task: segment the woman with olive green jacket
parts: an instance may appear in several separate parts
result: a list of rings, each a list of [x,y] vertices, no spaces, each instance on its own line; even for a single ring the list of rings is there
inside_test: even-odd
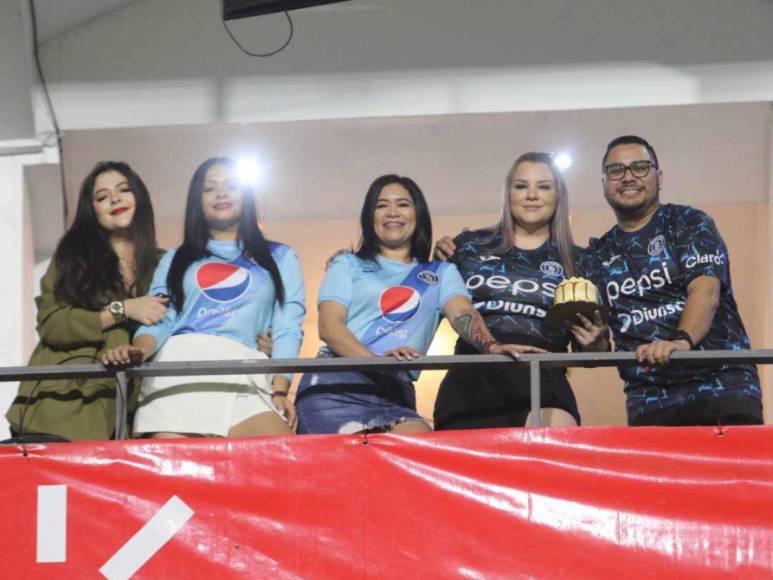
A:
[[[14,433],[56,435],[72,441],[110,438],[115,428],[115,380],[107,378],[91,379],[76,379],[65,378],[56,380],[26,381],[21,383],[18,394],[6,415]],[[37,297],[39,342],[29,361],[30,366],[69,364],[91,364],[97,362],[100,351],[128,343],[130,339],[129,322],[125,320],[106,329],[102,329],[101,313],[60,303],[54,298],[53,285],[57,275],[53,263],[41,281],[41,295]]]
[[[166,298],[145,296],[160,254],[156,246],[152,207],[147,189],[141,179],[127,164],[120,162],[101,162],[93,169],[82,184],[74,221],[59,243],[49,268],[41,282],[41,295],[37,298],[39,342],[32,355],[29,365],[86,364],[98,363],[101,351],[129,343],[131,328],[139,324],[156,324],[166,313]],[[56,379],[21,382],[16,398],[6,415],[13,434],[73,440],[109,439],[115,428],[115,379]]]

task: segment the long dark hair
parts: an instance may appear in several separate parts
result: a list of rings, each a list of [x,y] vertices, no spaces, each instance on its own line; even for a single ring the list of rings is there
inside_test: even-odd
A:
[[[186,204],[183,244],[177,250],[172,260],[167,278],[167,284],[171,300],[178,312],[182,311],[185,298],[183,281],[186,270],[196,261],[213,255],[206,247],[210,239],[210,231],[204,215],[202,204],[202,194],[207,170],[216,165],[222,165],[234,170],[236,165],[232,159],[227,157],[214,157],[203,162],[195,171],[189,187]],[[238,222],[237,240],[242,246],[244,256],[252,259],[269,273],[274,285],[276,296],[281,305],[284,301],[284,289],[278,268],[271,254],[269,244],[258,227],[256,210],[252,191],[243,186],[242,214]]]
[[[379,253],[379,241],[374,230],[374,214],[379,196],[383,188],[391,184],[398,184],[404,187],[410,194],[414,204],[416,216],[416,227],[411,242],[411,257],[420,262],[425,262],[429,261],[432,239],[432,227],[429,209],[423,193],[419,187],[412,179],[394,174],[389,174],[376,178],[370,186],[365,197],[360,217],[361,227],[361,240],[356,255],[362,259],[374,260]]]
[[[561,262],[567,277],[573,276],[575,271],[574,262],[574,245],[569,220],[568,196],[567,187],[560,171],[553,160],[550,154],[543,152],[527,152],[517,158],[508,172],[505,181],[503,206],[500,221],[492,229],[493,235],[491,239],[495,246],[490,251],[495,254],[506,254],[513,250],[513,239],[516,226],[512,214],[510,203],[510,195],[515,174],[519,166],[524,162],[545,164],[551,169],[556,186],[557,196],[557,203],[555,212],[550,222],[550,244],[557,248]]]
[[[159,258],[159,253],[156,243],[153,209],[147,187],[139,176],[126,162],[104,161],[97,164],[86,177],[81,186],[74,221],[60,241],[54,255],[57,276],[54,285],[54,295],[59,302],[91,310],[98,310],[112,300],[128,298],[130,294],[142,296],[146,293]],[[120,268],[119,258],[110,244],[109,234],[99,223],[95,212],[93,195],[96,180],[100,175],[110,171],[119,172],[126,180],[135,198],[135,212],[128,233],[134,244],[136,273],[133,294],[127,289]]]

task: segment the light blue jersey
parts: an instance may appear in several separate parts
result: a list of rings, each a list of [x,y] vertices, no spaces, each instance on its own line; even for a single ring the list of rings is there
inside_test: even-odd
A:
[[[439,322],[440,313],[447,300],[455,296],[469,297],[463,281],[455,265],[448,262],[419,263],[405,264],[378,256],[375,262],[361,259],[353,254],[344,254],[335,259],[326,273],[319,292],[318,302],[333,301],[340,303],[347,308],[346,326],[365,346],[377,355],[382,355],[385,351],[401,346],[409,346],[421,354],[426,354]]]
[[[256,348],[256,334],[265,334],[268,328],[272,328],[273,358],[294,358],[298,355],[302,338],[302,325],[305,312],[305,293],[302,273],[297,255],[286,245],[270,242],[270,249],[279,271],[285,290],[284,305],[277,302],[272,280],[268,272],[243,255],[240,245],[235,242],[211,240],[206,247],[213,255],[193,263],[186,271],[183,282],[185,298],[182,312],[178,313],[173,305],[169,305],[166,316],[157,325],[140,327],[135,336],[150,335],[155,338],[158,350],[171,335],[190,333],[201,333],[228,337],[251,348]],[[161,260],[154,274],[149,295],[168,294],[167,276],[175,251],[170,251]]]

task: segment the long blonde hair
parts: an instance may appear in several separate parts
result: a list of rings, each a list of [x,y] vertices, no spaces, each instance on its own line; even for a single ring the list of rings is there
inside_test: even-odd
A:
[[[504,195],[502,213],[499,223],[492,227],[492,237],[488,240],[489,244],[499,243],[488,251],[493,254],[505,254],[511,252],[514,246],[513,242],[516,225],[513,218],[510,203],[510,194],[515,173],[520,164],[528,162],[545,164],[549,167],[553,175],[558,195],[555,213],[550,221],[549,228],[550,233],[549,242],[557,248],[566,277],[571,277],[575,274],[574,261],[574,244],[569,221],[568,195],[566,185],[562,175],[549,153],[532,151],[523,154],[516,159],[507,174],[504,186]]]

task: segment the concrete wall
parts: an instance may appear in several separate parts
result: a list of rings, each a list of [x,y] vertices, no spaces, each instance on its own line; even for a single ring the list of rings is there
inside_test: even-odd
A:
[[[32,80],[34,76],[31,54],[31,44],[29,40],[26,0],[4,0],[0,5],[0,73],[2,77],[0,84],[0,141],[30,139],[35,136],[35,129],[32,102]]]
[[[3,306],[2,320],[3,324],[0,334],[0,366],[18,366],[26,363],[36,339],[34,332],[33,281],[33,234],[23,175],[25,165],[42,161],[38,156],[16,156],[0,158],[0,245],[3,249],[2,285],[0,285],[0,302]],[[0,413],[4,414],[16,394],[16,383],[0,383]],[[0,418],[0,439],[7,434],[6,421]]]

